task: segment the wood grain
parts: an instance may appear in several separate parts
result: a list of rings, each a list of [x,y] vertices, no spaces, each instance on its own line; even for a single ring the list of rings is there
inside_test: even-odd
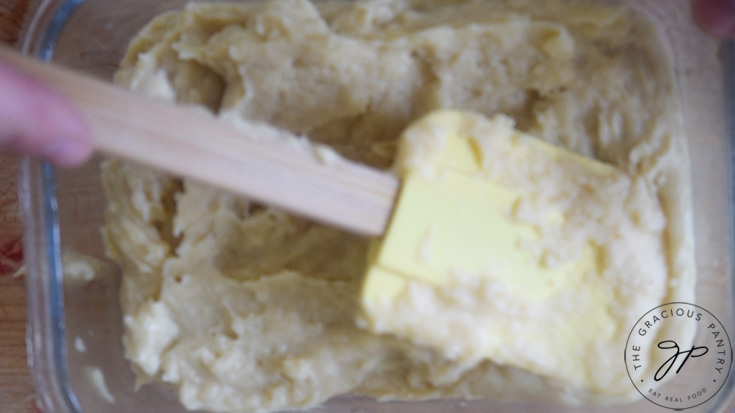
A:
[[[0,59],[54,87],[77,105],[92,130],[95,148],[105,154],[143,164],[180,176],[187,177],[280,209],[361,235],[378,236],[383,234],[391,215],[399,184],[398,179],[392,174],[343,159],[335,154],[320,152],[310,145],[283,140],[275,128],[256,128],[254,124],[238,128],[204,111],[187,109],[168,103],[142,97],[128,91],[56,66],[42,63],[0,46]]]
[[[17,42],[19,33],[29,6],[30,0],[2,0],[0,3],[0,42],[13,45]]]
[[[38,412],[34,400],[34,394],[27,363],[25,341],[26,307],[26,295],[24,278],[20,277],[13,278],[9,275],[23,256],[18,244],[21,234],[21,226],[17,203],[17,194],[15,187],[17,180],[17,170],[20,162],[17,157],[0,153],[0,249],[7,249],[10,253],[10,260],[4,253],[0,258],[2,266],[0,270],[0,407],[3,412]],[[29,8],[29,0],[0,0],[0,44],[15,45],[25,17]]]

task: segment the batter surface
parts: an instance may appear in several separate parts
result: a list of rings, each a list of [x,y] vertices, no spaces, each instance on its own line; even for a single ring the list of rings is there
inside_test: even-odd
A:
[[[381,0],[342,3],[278,0],[259,4],[225,5],[190,5],[183,11],[162,15],[149,24],[131,44],[115,81],[141,94],[212,110],[228,121],[268,123],[329,146],[347,158],[381,168],[393,167],[398,135],[413,119],[438,108],[467,109],[490,116],[503,113],[513,120],[517,128],[551,143],[610,164],[625,172],[649,197],[631,197],[625,208],[643,211],[634,223],[652,235],[641,240],[637,274],[606,273],[617,287],[607,312],[618,322],[603,344],[620,352],[598,361],[604,384],[574,385],[537,372],[483,360],[460,364],[435,350],[401,338],[375,334],[358,326],[359,297],[369,240],[306,221],[190,181],[177,179],[114,159],[102,167],[108,202],[105,236],[109,254],[120,264],[124,275],[120,297],[124,316],[126,354],[142,383],[155,380],[175,386],[186,408],[220,411],[264,411],[313,406],[341,393],[353,392],[385,399],[420,399],[444,397],[545,400],[567,403],[613,403],[639,396],[627,379],[621,358],[626,334],[637,318],[661,302],[693,300],[694,277],[688,161],[671,70],[653,27],[632,11],[606,3],[573,1]]]

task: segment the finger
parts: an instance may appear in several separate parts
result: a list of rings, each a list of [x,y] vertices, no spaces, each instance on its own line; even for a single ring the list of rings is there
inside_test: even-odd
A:
[[[57,92],[0,61],[0,147],[24,154],[40,157],[61,166],[71,166],[80,164],[88,158],[92,150],[92,139],[89,129],[75,108]]]
[[[695,20],[704,31],[716,37],[735,37],[735,0],[693,0],[692,5],[692,12]]]

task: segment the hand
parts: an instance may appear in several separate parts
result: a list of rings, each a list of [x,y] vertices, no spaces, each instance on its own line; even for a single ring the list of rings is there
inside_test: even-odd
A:
[[[89,129],[75,108],[58,93],[41,83],[28,77],[0,61],[0,150],[8,150],[16,153],[39,157],[60,166],[72,166],[80,164],[88,158],[92,150],[92,139]]]
[[[696,22],[699,24],[704,31],[713,36],[723,38],[728,38],[735,37],[735,0],[693,0],[692,5],[692,13]]]

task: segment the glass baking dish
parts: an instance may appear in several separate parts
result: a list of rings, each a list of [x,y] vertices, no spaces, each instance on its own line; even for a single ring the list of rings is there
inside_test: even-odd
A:
[[[103,221],[104,198],[99,175],[99,158],[79,169],[58,171],[35,160],[24,160],[20,188],[24,217],[28,296],[28,359],[40,407],[46,412],[183,412],[172,389],[158,384],[147,384],[136,391],[134,374],[123,357],[121,316],[118,302],[119,270],[106,259],[100,232]],[[733,337],[735,284],[733,246],[732,143],[735,131],[735,48],[731,42],[720,42],[701,33],[692,21],[688,0],[628,1],[658,24],[673,62],[683,109],[692,167],[697,272],[696,300],[720,320]],[[20,39],[23,52],[109,81],[131,38],[149,19],[163,11],[182,8],[188,0],[37,0]],[[347,395],[335,398],[313,411],[326,412],[377,412],[412,411],[416,412],[545,411],[568,411],[567,407],[526,402],[512,403],[483,400],[470,401],[448,400],[407,403],[378,403],[368,398]],[[97,275],[93,280],[64,279],[61,256],[72,252],[98,258]],[[735,405],[735,374],[730,374],[729,380],[714,397],[693,411],[732,411]],[[657,408],[644,398],[636,403],[615,408],[596,408],[595,411],[648,411]],[[695,382],[701,378],[690,376],[686,381]],[[591,411],[585,407],[570,410]],[[613,357],[622,359],[623,351]]]

